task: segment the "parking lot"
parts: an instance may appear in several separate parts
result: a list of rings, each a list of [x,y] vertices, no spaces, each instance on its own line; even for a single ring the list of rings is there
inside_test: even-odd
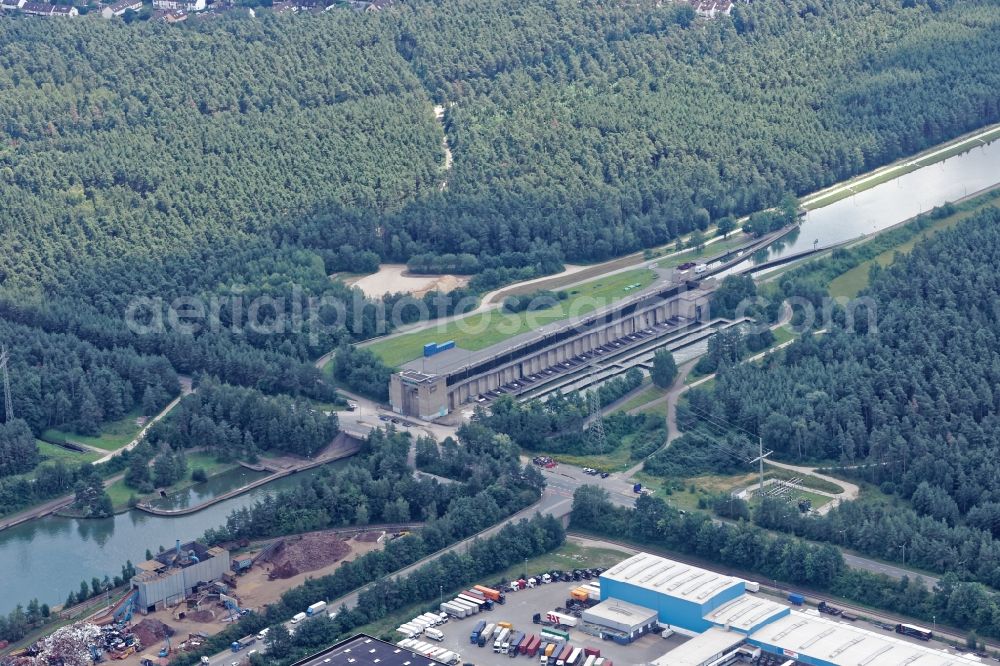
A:
[[[519,663],[538,663],[538,656],[533,659],[526,656],[511,657],[494,653],[491,642],[483,649],[469,643],[469,635],[480,619],[490,622],[508,621],[512,623],[515,630],[536,635],[545,627],[531,623],[534,613],[541,613],[543,618],[548,611],[564,606],[571,590],[587,581],[552,583],[514,592],[506,592],[506,604],[495,606],[493,611],[486,611],[461,619],[451,618],[447,623],[437,627],[445,636],[440,645],[461,655],[461,663],[483,666],[498,666]],[[675,635],[665,640],[654,634],[646,635],[629,645],[621,645],[600,639],[575,629],[569,629],[570,644],[576,647],[594,647],[601,650],[601,655],[608,658],[617,666],[637,666],[649,663],[688,639]],[[420,638],[435,645],[439,644],[425,638]],[[397,640],[403,638],[397,634]]]

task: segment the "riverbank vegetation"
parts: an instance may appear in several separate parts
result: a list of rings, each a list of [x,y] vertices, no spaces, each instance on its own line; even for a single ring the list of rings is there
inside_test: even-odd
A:
[[[480,433],[485,441],[479,441],[482,454],[466,472],[462,484],[444,484],[428,478],[415,479],[406,461],[411,443],[409,434],[377,430],[368,438],[361,452],[341,470],[326,470],[308,484],[264,498],[229,515],[224,525],[208,531],[205,537],[209,543],[274,536],[339,526],[384,523],[428,522],[425,539],[437,539],[446,544],[485,528],[537,500],[544,484],[539,472],[530,465],[522,467],[518,461],[516,448],[503,444],[503,436],[494,432]]]

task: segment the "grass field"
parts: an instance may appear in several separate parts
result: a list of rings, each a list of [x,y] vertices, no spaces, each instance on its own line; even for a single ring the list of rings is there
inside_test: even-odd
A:
[[[672,268],[684,263],[697,260],[703,257],[718,255],[745,245],[750,241],[750,237],[737,230],[729,238],[706,245],[701,249],[693,248],[660,261],[656,264],[663,268]]]
[[[420,357],[426,343],[454,340],[457,346],[470,351],[480,350],[515,336],[570,317],[584,315],[608,304],[626,297],[651,284],[656,276],[654,271],[643,267],[588,282],[568,291],[568,297],[551,308],[531,312],[514,314],[494,310],[472,315],[427,329],[376,342],[368,347],[389,366],[396,367]]]
[[[581,467],[592,467],[601,471],[614,472],[629,468],[633,463],[630,459],[628,446],[622,445],[612,452],[602,455],[579,455],[539,452],[544,455],[548,455],[560,463]]]
[[[200,452],[187,454],[187,472],[182,480],[166,489],[168,495],[188,488],[197,483],[191,479],[191,474],[196,470],[201,469],[210,477],[232,469],[238,465],[234,463],[221,463],[211,454]],[[116,512],[123,511],[128,508],[129,499],[134,495],[140,500],[157,498],[158,493],[151,493],[143,496],[133,489],[126,486],[123,479],[119,479],[108,487],[107,491],[111,499]]]
[[[99,458],[100,454],[90,451],[81,453],[75,452],[40,440],[36,440],[36,444],[40,453],[43,458],[43,463],[60,461],[70,467],[72,467],[93,462]]]
[[[837,494],[844,492],[844,487],[814,476],[772,466],[766,469],[765,474],[765,478],[773,478],[787,480],[794,478],[800,479],[797,485],[828,493]]]
[[[812,492],[801,490],[797,488],[792,488],[786,497],[787,501],[794,506],[797,506],[799,501],[806,499],[810,501],[812,510],[816,510],[832,501],[832,498]],[[755,510],[760,501],[756,496],[748,500],[752,511]]]
[[[529,575],[545,571],[600,567],[607,569],[629,557],[629,553],[615,549],[584,547],[568,542],[559,548],[547,554],[534,558],[529,558],[526,566],[524,561],[503,571],[491,575],[485,580],[443,590],[443,598],[447,600],[474,584],[490,584],[502,580],[513,580],[523,576],[526,567]],[[438,598],[424,603],[414,604],[382,619],[359,628],[354,631],[396,642],[401,636],[395,633],[395,629],[408,620],[424,612],[438,610],[439,603]]]
[[[650,383],[643,388],[635,395],[620,406],[617,411],[628,412],[665,396],[666,390]]]
[[[952,215],[936,221],[931,225],[909,240],[882,253],[858,265],[839,276],[830,282],[829,291],[831,296],[853,298],[862,290],[868,286],[871,266],[875,264],[885,267],[893,263],[897,253],[907,253],[919,242],[936,233],[954,226],[985,208],[996,204],[995,200],[991,200],[973,209],[958,212]]]
[[[81,443],[108,451],[114,451],[124,446],[133,440],[141,429],[141,426],[136,425],[136,419],[141,416],[140,409],[135,409],[120,419],[103,425],[101,435],[96,437],[86,436],[54,429],[45,430],[43,437],[56,440],[68,440]]]

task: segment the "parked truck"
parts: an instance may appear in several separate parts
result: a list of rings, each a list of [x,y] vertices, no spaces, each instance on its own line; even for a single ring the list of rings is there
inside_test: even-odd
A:
[[[428,638],[440,642],[444,640],[444,634],[439,630],[435,628],[429,627],[424,630],[424,635]]]
[[[494,641],[493,648],[494,653],[500,653],[502,650],[502,646],[507,640],[510,634],[510,629],[506,628],[502,628],[498,634]]]
[[[453,602],[444,602],[439,606],[440,610],[460,619],[466,617],[468,614],[467,610],[463,607]]]
[[[513,653],[516,654],[520,643],[524,638],[524,632],[512,631],[510,636],[506,642],[502,646],[502,652],[509,655]]]
[[[306,619],[308,614],[304,612],[300,612],[296,614],[291,618],[291,624],[296,624]]]
[[[496,629],[496,625],[493,623],[488,623],[483,630],[480,635],[480,646],[484,645],[483,641],[491,640]]]
[[[570,656],[573,652],[574,648],[566,644],[556,658],[555,665],[558,666],[565,666]]]
[[[578,619],[571,615],[554,611],[547,612],[547,619],[555,624],[570,627],[575,627],[578,623]]]
[[[480,585],[476,585],[473,589],[480,592],[488,599],[500,604],[505,603],[505,597],[504,593],[492,588]]]
[[[566,666],[576,666],[581,660],[584,651],[580,648],[574,648],[574,649],[569,656],[566,662]]]
[[[240,639],[237,641],[232,642],[231,647],[232,652],[238,652],[256,643],[256,635],[251,635]]]
[[[486,626],[486,622],[480,619],[474,627],[470,634],[470,644],[477,644],[480,634]]]
[[[477,597],[471,595],[466,592],[463,592],[458,595],[457,599],[466,603],[474,605],[478,610],[485,604],[485,599],[481,599]]]
[[[555,629],[546,628],[541,631],[541,639],[556,643],[562,642],[564,643],[569,641],[569,633]]]
[[[537,635],[532,635],[531,639],[528,643],[523,649],[522,653],[530,657],[535,657],[541,644],[541,640]]]

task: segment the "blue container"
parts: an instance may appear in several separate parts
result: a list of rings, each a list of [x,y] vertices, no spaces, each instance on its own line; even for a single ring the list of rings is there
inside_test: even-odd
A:
[[[801,606],[805,600],[803,595],[799,593],[789,593],[787,600],[793,604]]]
[[[450,340],[448,341],[437,345],[437,351],[439,352],[454,348],[455,346],[455,340]]]
[[[423,357],[429,357],[433,355],[437,352],[437,347],[436,343],[426,343],[423,348]]]

